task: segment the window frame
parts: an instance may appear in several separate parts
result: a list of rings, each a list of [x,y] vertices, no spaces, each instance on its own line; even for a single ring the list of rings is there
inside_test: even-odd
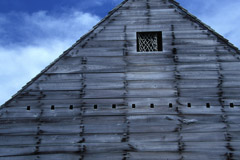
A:
[[[142,53],[147,53],[152,52],[150,53],[155,52],[162,52],[163,50],[163,44],[162,35],[162,31],[144,31],[142,32],[136,32],[136,36],[137,48],[137,52]],[[154,34],[156,33],[157,35],[157,49],[158,47],[157,51],[140,51],[139,35],[142,34]]]

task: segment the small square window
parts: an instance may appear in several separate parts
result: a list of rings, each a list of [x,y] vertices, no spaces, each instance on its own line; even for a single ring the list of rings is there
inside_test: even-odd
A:
[[[151,52],[162,51],[162,32],[137,32],[137,51],[140,52]]]

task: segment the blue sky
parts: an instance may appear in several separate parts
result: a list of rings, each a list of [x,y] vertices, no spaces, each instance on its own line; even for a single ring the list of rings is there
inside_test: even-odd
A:
[[[0,0],[0,64],[0,104],[2,104],[14,94],[24,85],[64,51],[68,48],[85,33],[89,30],[122,0]],[[211,0],[207,1],[201,0],[178,0],[179,3],[193,14],[232,42],[236,46],[240,48],[240,21],[239,23],[240,15],[240,0]]]

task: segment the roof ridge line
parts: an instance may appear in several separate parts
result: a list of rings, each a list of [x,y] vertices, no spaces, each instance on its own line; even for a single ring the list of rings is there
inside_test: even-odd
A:
[[[5,106],[12,100],[20,94],[20,92],[21,92],[28,87],[36,80],[42,75],[55,64],[63,57],[70,52],[73,48],[79,44],[89,35],[99,27],[99,25],[100,25],[110,17],[120,8],[129,0],[123,0],[122,2],[113,9],[102,19],[94,26],[92,28],[90,31],[80,37],[80,39],[75,42],[71,47],[66,50],[58,57],[46,67],[39,73],[33,78],[28,82],[8,100],[0,106],[0,110]]]
[[[169,2],[174,4],[182,11],[188,16],[192,19],[196,21],[195,22],[199,24],[211,32],[220,39],[232,48],[239,54],[240,54],[240,51],[238,47],[237,47],[233,44],[227,39],[223,36],[217,32],[215,30],[205,23],[192,14],[186,9],[181,6],[180,3],[176,2],[178,1],[172,0],[168,0]]]

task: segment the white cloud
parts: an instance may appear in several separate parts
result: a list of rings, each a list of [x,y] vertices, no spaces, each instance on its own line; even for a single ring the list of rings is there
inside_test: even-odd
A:
[[[62,53],[84,34],[94,25],[100,20],[99,17],[86,13],[79,12],[72,10],[67,13],[59,15],[51,15],[47,12],[41,11],[32,14],[20,13],[10,13],[13,14],[17,14],[23,22],[22,26],[18,26],[20,30],[24,33],[29,35],[25,36],[29,38],[25,40],[29,43],[23,45],[16,43],[5,45],[0,45],[0,89],[0,104],[2,104],[7,100],[14,94],[31,79]],[[1,15],[3,20],[5,18]]]

